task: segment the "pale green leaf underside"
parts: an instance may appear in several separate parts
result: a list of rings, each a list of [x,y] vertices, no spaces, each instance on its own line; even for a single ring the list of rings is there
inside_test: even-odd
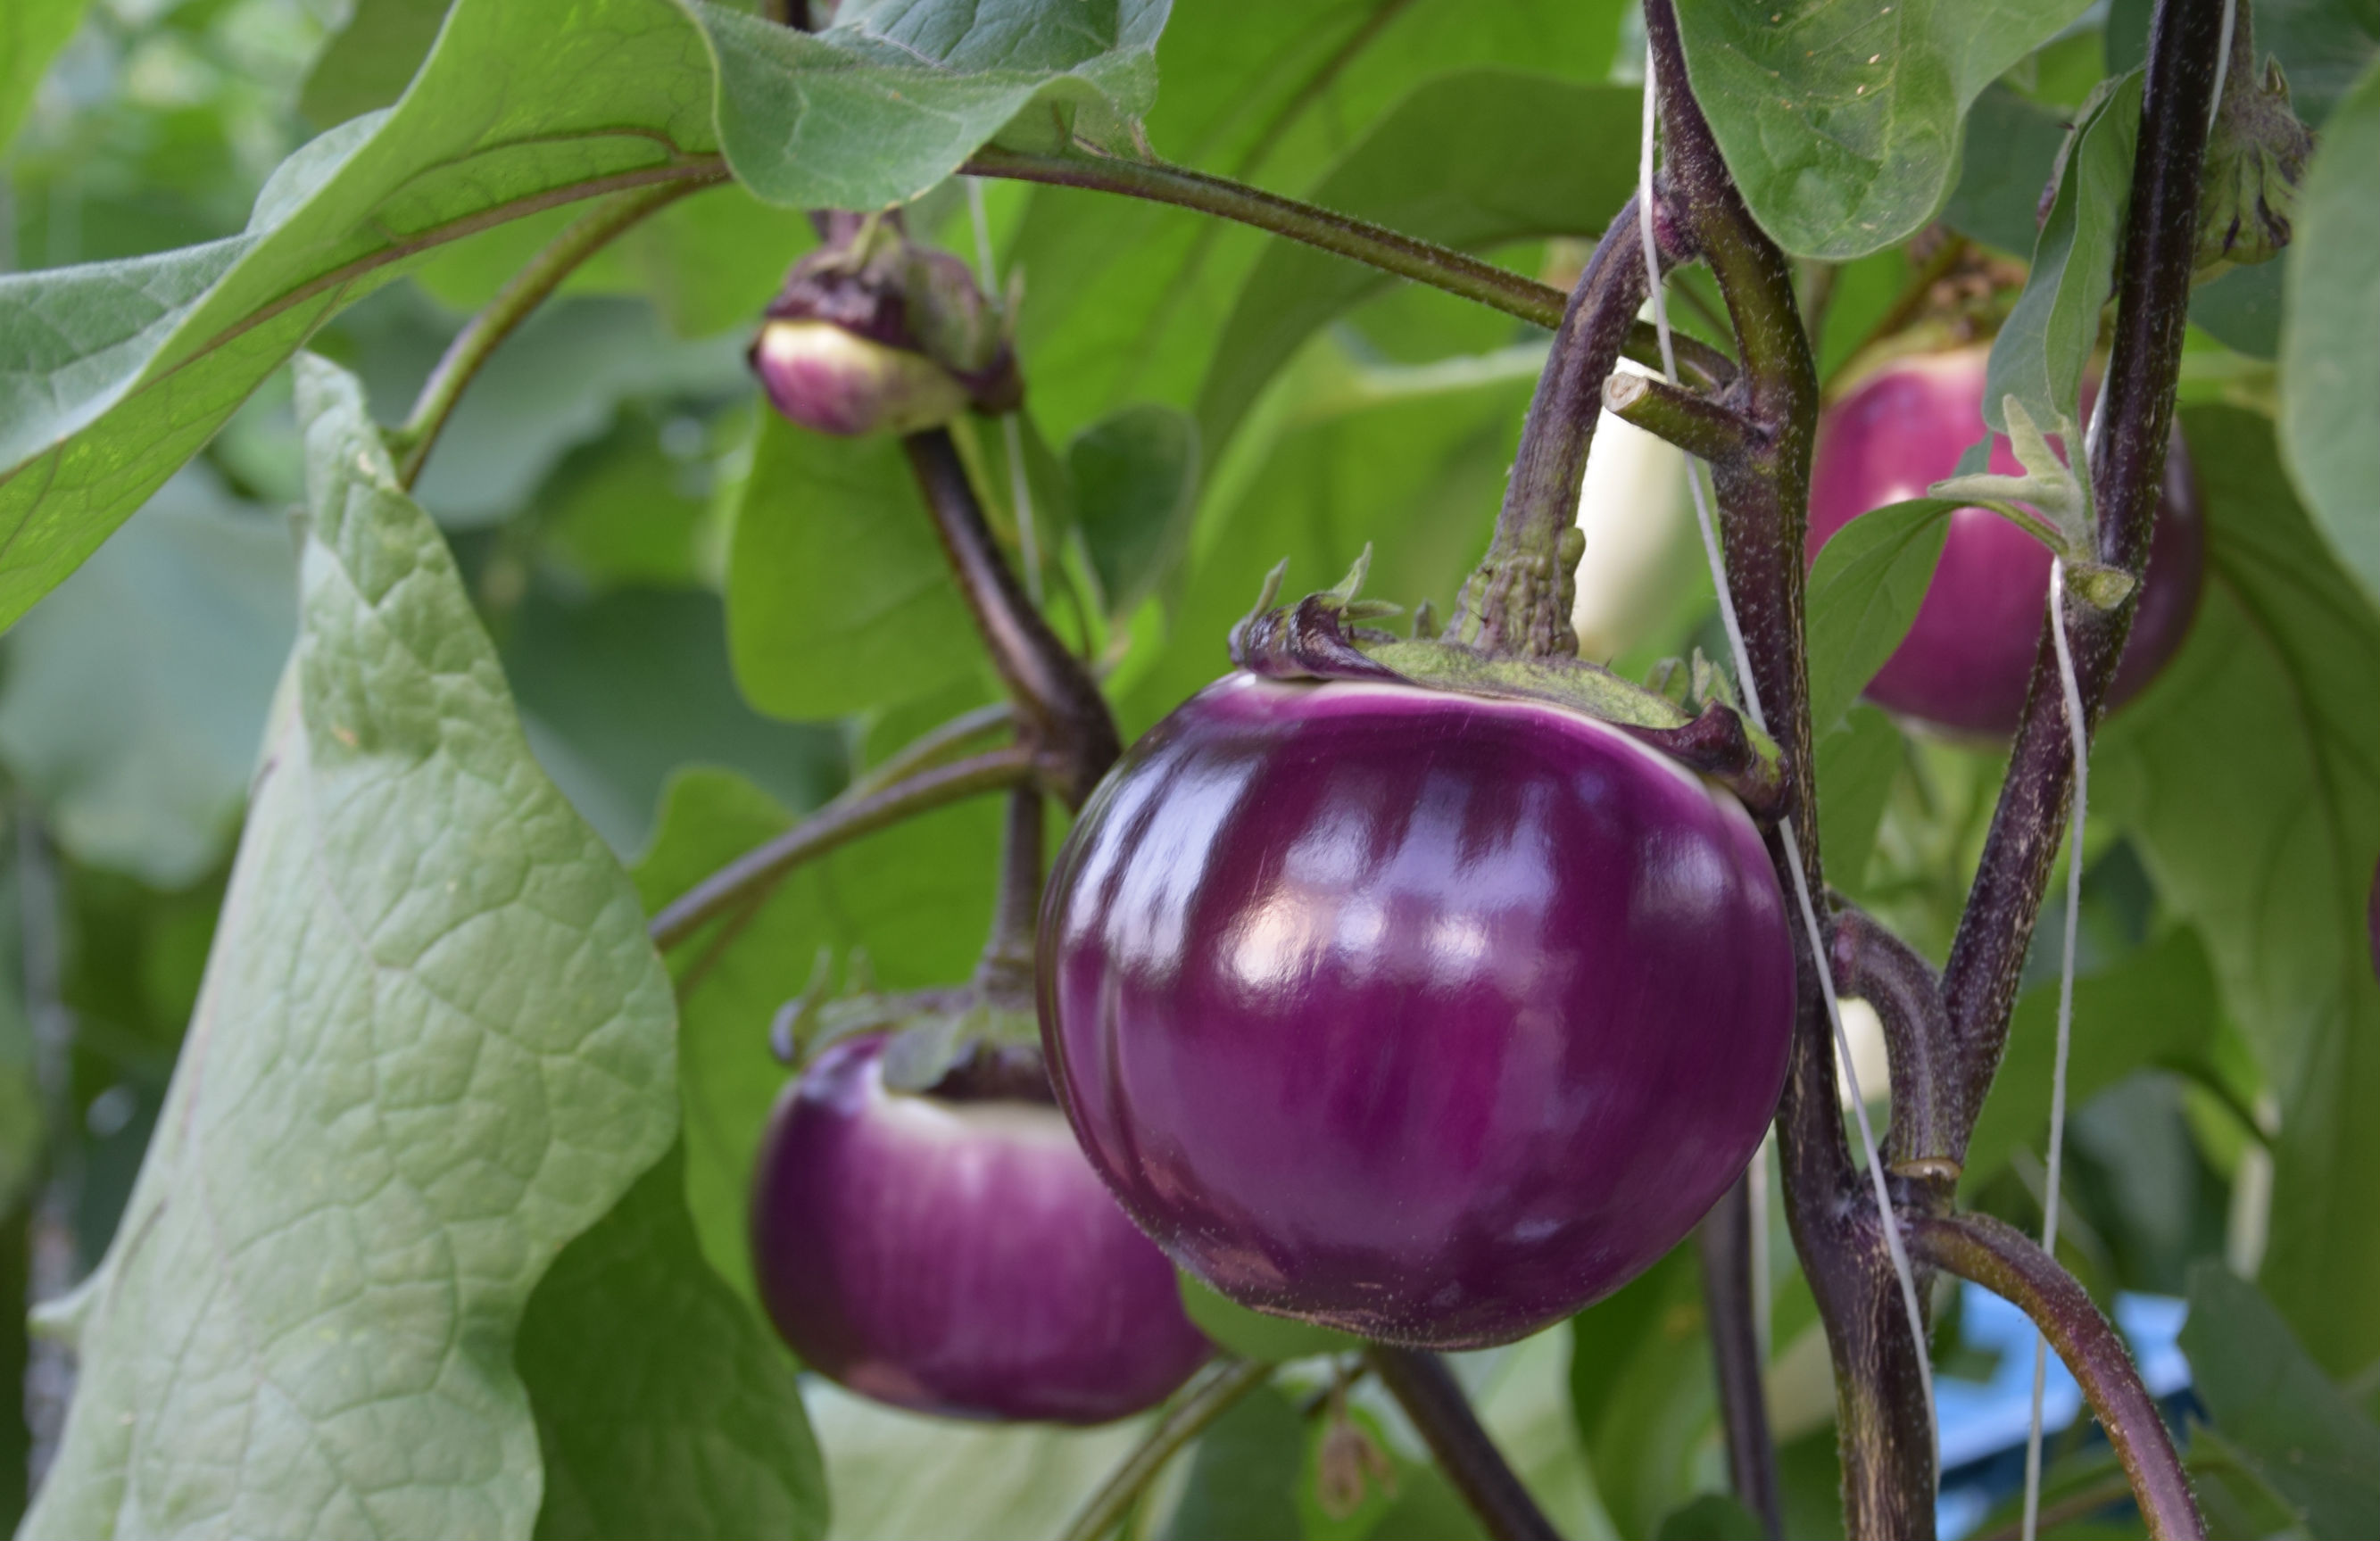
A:
[[[698,32],[666,0],[461,0],[414,86],[395,107],[346,123],[297,152],[263,188],[245,234],[189,250],[0,279],[0,626],[12,622],[86,556],[332,314],[400,273],[422,253],[496,222],[623,186],[689,173],[713,164],[708,62]]]
[[[675,1125],[674,1004],[628,880],[531,758],[493,653],[433,526],[400,491],[351,378],[310,359],[300,365],[312,524],[300,564],[300,637],[264,748],[246,831],[180,1063],[115,1241],[74,1312],[81,1373],[62,1450],[22,1534],[80,1540],[139,1535],[527,1537],[538,1511],[541,1472],[528,1401],[513,1366],[513,1338],[528,1295],[565,1243],[601,1216],[668,1145]]]
[[[2380,163],[2380,65],[2373,66],[2329,119],[2301,203],[2294,247],[2289,253],[2281,355],[2282,388],[2281,436],[2292,477],[2337,553],[2376,601],[2380,601],[2380,198],[2372,169]]]
[[[446,243],[514,218],[629,187],[720,175],[720,122],[736,174],[762,197],[792,206],[881,207],[924,191],[1038,98],[1130,114],[1150,100],[1163,0],[1067,7],[1032,0],[886,0],[844,6],[836,26],[814,38],[696,0],[458,0],[422,69],[394,108],[356,117],[310,143],[275,172],[242,236],[184,251],[0,279],[0,627],[13,623],[206,441],[245,397],[330,317]]]
[[[1843,261],[1899,242],[1923,225],[1943,205],[1959,176],[1964,114],[1985,86],[2081,14],[2085,0],[1679,0],[1679,21],[1693,86],[1749,206],[1764,228],[1791,253]]]

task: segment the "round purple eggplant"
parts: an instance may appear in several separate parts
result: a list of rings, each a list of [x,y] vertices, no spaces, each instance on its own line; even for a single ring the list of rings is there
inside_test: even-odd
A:
[[[1888,710],[1964,734],[2007,738],[2019,722],[2043,625],[2051,555],[2038,540],[1987,509],[1956,510],[1936,573],[1907,637],[1864,690],[1867,698]],[[1876,507],[1925,495],[1931,483],[1955,474],[1961,455],[1979,435],[1989,350],[1973,348],[1900,359],[1881,368],[1823,416],[1815,443],[1810,499],[1809,555],[1851,520]],[[2108,700],[2118,706],[2144,688],[2180,647],[2195,613],[2204,570],[2204,522],[2190,461],[2177,427],[2170,445],[2142,597]],[[2022,470],[2005,439],[1996,439],[1989,469],[2016,475]]]
[[[1184,1312],[1173,1268],[1126,1218],[1092,1172],[1054,1105],[1012,1094],[958,1098],[893,1092],[881,1080],[882,1034],[832,1045],[784,1092],[772,1116],[757,1162],[751,1215],[753,1256],[762,1299],[780,1333],[808,1365],[850,1389],[899,1408],[953,1416],[1096,1425],[1145,1410],[1174,1390],[1212,1350]]]
[[[1199,693],[1135,745],[1088,803],[1052,870],[1040,931],[1041,1032],[1053,1084],[1090,1160],[1140,1225],[1187,1271],[1242,1304],[1399,1344],[1463,1349],[1518,1340],[1616,1289],[1676,1244],[1740,1172],[1759,1144],[1781,1089],[1792,1012],[1793,967],[1785,908],[1758,831],[1736,799],[1609,725],[1555,708],[1372,684],[1284,683],[1238,673]]]

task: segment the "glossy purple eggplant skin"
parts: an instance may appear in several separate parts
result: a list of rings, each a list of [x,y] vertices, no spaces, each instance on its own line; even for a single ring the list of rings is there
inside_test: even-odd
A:
[[[2018,724],[2044,622],[2051,554],[2039,541],[1987,509],[1967,508],[1954,512],[1941,560],[1909,634],[1864,691],[1876,705],[1963,734],[2007,739]],[[1837,530],[1868,510],[1923,495],[1932,483],[1955,473],[1960,456],[1980,432],[1988,349],[1973,348],[1897,360],[1878,370],[1822,417],[1814,453],[1808,551],[1811,560]],[[2143,595],[2109,698],[2111,709],[2140,693],[2180,647],[2194,615],[2203,579],[2204,535],[2201,503],[2178,426],[2169,449]],[[2017,475],[2022,470],[2005,439],[1996,439],[1989,469]]]
[[[1620,1287],[1682,1238],[1756,1150],[1781,1090],[1794,994],[1786,911],[1759,833],[1736,800],[1613,728],[1556,709],[1369,684],[1283,683],[1236,673],[1196,696],[1133,746],[1088,803],[1054,866],[1040,929],[1041,1021],[1051,1078],[1087,1153],[1134,1217],[1183,1268],[1242,1304],[1405,1345],[1464,1349],[1518,1340]]]
[[[1148,1409],[1168,1396],[1212,1351],[1184,1312],[1172,1267],[1123,1213],[1087,1165],[1054,1106],[1014,1100],[954,1102],[887,1090],[880,1075],[880,1034],[832,1045],[779,1098],[756,1166],[751,1215],[754,1262],[763,1302],[781,1334],[807,1365],[859,1393],[911,1411],[962,1417],[1098,1425]]]

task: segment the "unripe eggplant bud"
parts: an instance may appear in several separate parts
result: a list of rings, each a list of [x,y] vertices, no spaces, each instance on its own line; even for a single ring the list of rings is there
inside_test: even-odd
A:
[[[909,432],[947,421],[967,408],[990,413],[1014,409],[1023,394],[1002,315],[955,257],[914,247],[890,219],[862,221],[844,237],[804,257],[791,271],[749,357],[775,408],[794,422],[825,432],[850,436],[879,431]]]

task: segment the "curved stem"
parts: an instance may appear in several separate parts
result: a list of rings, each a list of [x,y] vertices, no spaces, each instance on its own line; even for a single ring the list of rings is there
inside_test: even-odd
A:
[[[1536,388],[1488,552],[1459,593],[1447,632],[1454,638],[1490,652],[1538,657],[1575,656],[1578,640],[1570,622],[1575,568],[1584,543],[1574,526],[1581,479],[1599,413],[1604,382],[1612,372],[1648,284],[1639,243],[1636,199],[1632,198],[1616,217],[1580,274]]]
[[[1015,725],[1015,710],[1012,704],[1004,701],[989,704],[962,713],[908,743],[877,765],[852,779],[844,795],[862,795],[904,779],[962,746]]]
[[[1946,1201],[1958,1176],[1964,1141],[1954,1141],[1954,1123],[1943,1103],[1956,1083],[1953,1052],[1937,977],[1926,962],[1897,936],[1858,908],[1838,908],[1831,954],[1839,989],[1868,1001],[1884,1025],[1892,1091],[1892,1115],[1883,1148],[1894,1174],[1927,1183]]]
[[[1458,1383],[1439,1356],[1426,1352],[1375,1344],[1365,1352],[1376,1374],[1402,1406],[1443,1470],[1494,1541],[1560,1541],[1559,1535],[1483,1428]]]
[[[1268,231],[1448,292],[1549,329],[1560,324],[1567,298],[1559,290],[1474,256],[1220,176],[1162,163],[1087,154],[1030,154],[987,145],[960,167],[965,174],[1100,190],[1195,210]],[[1734,366],[1721,351],[1682,337],[1676,344],[1681,370],[1703,385],[1717,387],[1733,377]],[[1658,350],[1650,326],[1634,322],[1628,331],[1624,352],[1639,361],[1658,366]]]
[[[2138,578],[2144,570],[2169,437],[2193,263],[2201,174],[2221,35],[2221,0],[2163,0],[2155,10],[2126,230],[2117,269],[2121,276],[2101,413],[2102,431],[2090,467],[2099,521],[2098,560]],[[2054,638],[2045,614],[2027,699],[1979,868],[1949,953],[1942,986],[1962,1071],[1957,1110],[1962,1128],[1972,1128],[2003,1052],[2025,956],[2067,816],[2075,770]],[[2131,600],[2107,612],[2070,595],[2063,609],[2085,722],[2096,725],[2130,627],[2139,587]]]
[[[392,438],[401,449],[396,470],[400,483],[408,490],[415,484],[443,427],[477,372],[508,336],[582,263],[643,218],[705,185],[688,180],[633,189],[616,195],[571,224],[525,267],[512,276],[455,338],[421,389],[405,424]]]
[[[1697,1232],[1706,1315],[1709,1320],[1718,1391],[1733,1490],[1740,1502],[1761,1519],[1768,1541],[1779,1541],[1783,1534],[1781,1495],[1776,1452],[1766,1404],[1760,1348],[1755,1324],[1751,1259],[1752,1226],[1755,1223],[1745,1179],[1742,1175],[1700,1223]]]
[[[2081,1285],[2035,1244],[2002,1221],[1985,1215],[1910,1218],[1905,1230],[1912,1250],[1934,1265],[1990,1290],[2022,1309],[2049,1341],[2074,1377],[2115,1450],[2155,1541],[2204,1541],[2205,1527],[2190,1489],[2188,1476],[2156,1406],[2124,1345]]]
[[[1062,1533],[1062,1541],[1101,1541],[1123,1523],[1135,1502],[1174,1453],[1202,1432],[1232,1406],[1269,1380],[1274,1365],[1252,1361],[1226,1359],[1210,1367],[1176,1402]]]
[[[1071,808],[1078,808],[1122,751],[1118,734],[1102,695],[1079,659],[1065,648],[1025,593],[990,531],[960,454],[946,429],[938,428],[905,436],[904,444],[957,581],[993,662],[1014,702],[1042,783]]]
[[[686,940],[707,921],[774,883],[793,868],[852,841],[923,812],[979,793],[1015,786],[1032,777],[1035,763],[1024,746],[1008,746],[919,773],[910,779],[862,796],[838,798],[783,834],[752,850],[694,886],[651,918],[648,933],[656,946],[666,950]]]

